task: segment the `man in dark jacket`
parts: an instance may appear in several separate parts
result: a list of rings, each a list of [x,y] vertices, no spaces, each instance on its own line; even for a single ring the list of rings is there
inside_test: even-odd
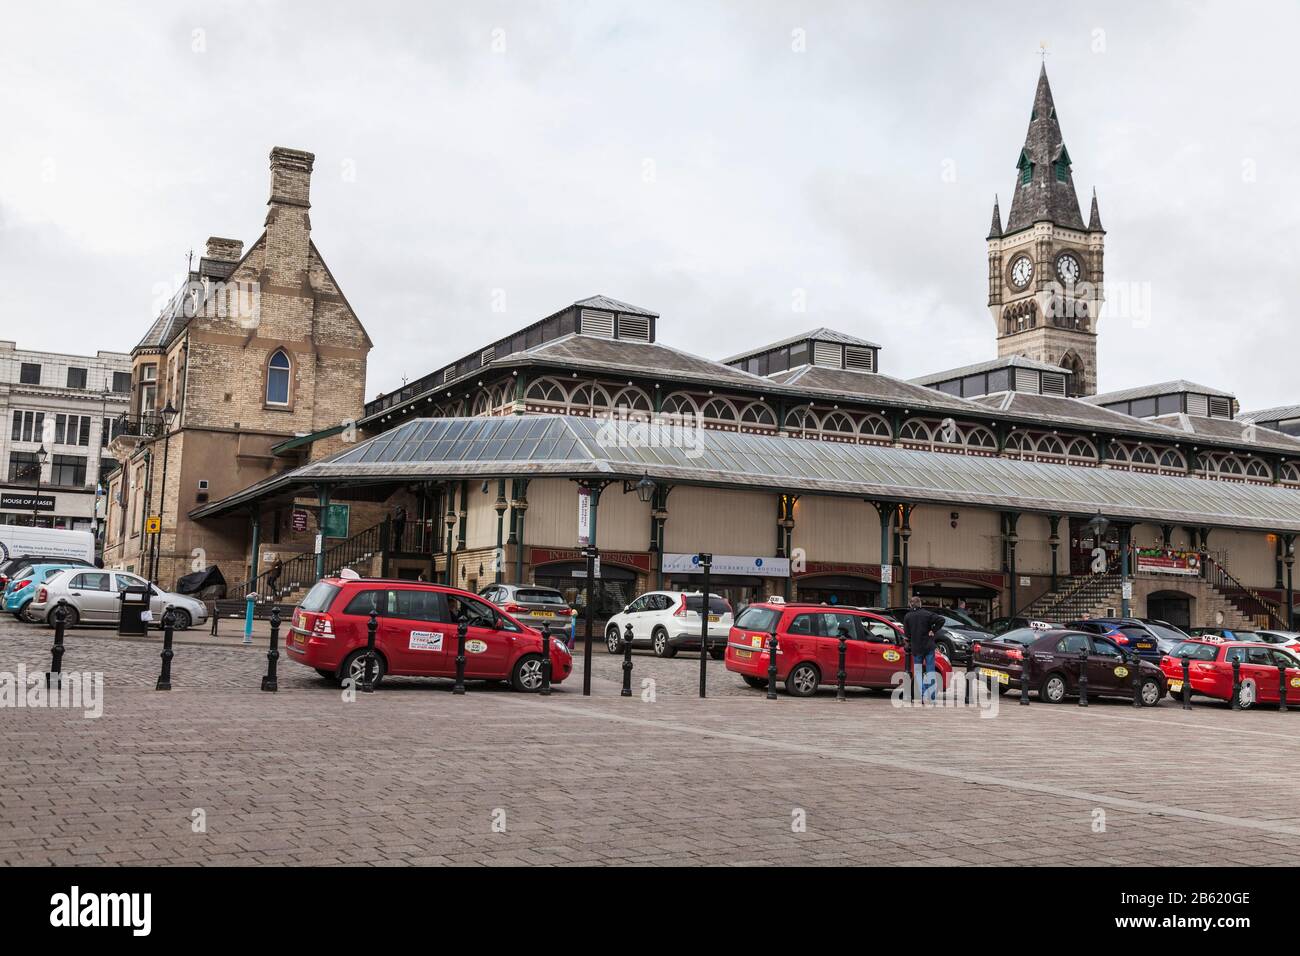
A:
[[[920,597],[914,596],[910,600],[910,609],[904,617],[903,624],[911,658],[917,698],[923,701],[927,698],[933,703],[937,701],[937,679],[935,659],[936,635],[946,624],[945,618],[922,607]]]

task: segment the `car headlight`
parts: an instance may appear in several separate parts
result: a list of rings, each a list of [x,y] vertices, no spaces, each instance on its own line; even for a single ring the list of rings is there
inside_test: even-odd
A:
[[[564,651],[567,655],[568,651],[567,643],[557,638],[552,638],[552,640],[554,647]]]

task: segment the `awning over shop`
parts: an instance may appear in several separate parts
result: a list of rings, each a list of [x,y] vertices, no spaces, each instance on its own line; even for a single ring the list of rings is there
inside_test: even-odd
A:
[[[565,416],[523,416],[412,420],[326,459],[274,476],[190,513],[197,518],[221,515],[267,498],[317,486],[340,487],[484,477],[650,478],[676,483],[857,497],[912,503],[977,506],[1010,511],[1087,516],[1100,511],[1112,520],[1300,532],[1300,489],[1276,486],[913,450]]]

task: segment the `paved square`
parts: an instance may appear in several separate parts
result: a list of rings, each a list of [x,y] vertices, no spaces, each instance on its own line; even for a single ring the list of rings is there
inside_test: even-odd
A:
[[[1299,830],[1300,713],[1234,712],[1200,700],[1189,713],[1168,702],[1141,712],[1122,702],[1020,708],[1008,697],[992,719],[971,710],[897,709],[884,694],[857,691],[843,704],[826,691],[816,699],[769,701],[710,660],[708,701],[697,700],[698,657],[666,661],[636,654],[633,698],[619,698],[620,661],[596,645],[593,698],[581,698],[581,671],[547,700],[477,683],[461,698],[443,681],[392,680],[352,703],[306,668],[281,658],[279,693],[259,691],[266,647],[219,644],[194,631],[177,644],[171,693],[154,692],[160,640],[120,640],[107,631],[71,630],[64,671],[104,671],[104,712],[98,720],[60,709],[0,708],[0,860],[10,864],[824,864],[1295,864]],[[47,670],[52,631],[0,622],[0,671]],[[653,679],[653,702],[641,697],[644,679]]]

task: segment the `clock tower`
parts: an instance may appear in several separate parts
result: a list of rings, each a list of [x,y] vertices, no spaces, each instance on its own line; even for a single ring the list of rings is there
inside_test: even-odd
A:
[[[1091,395],[1097,391],[1096,348],[1096,320],[1103,301],[1103,268],[1104,234],[1094,190],[1089,221],[1085,226],[1072,179],[1071,158],[1065,146],[1044,65],[1040,73],[1026,138],[1017,161],[1017,172],[1008,219],[1004,230],[996,197],[988,241],[989,310],[996,325],[999,357],[1018,355],[1068,368],[1071,372],[1070,394]]]

